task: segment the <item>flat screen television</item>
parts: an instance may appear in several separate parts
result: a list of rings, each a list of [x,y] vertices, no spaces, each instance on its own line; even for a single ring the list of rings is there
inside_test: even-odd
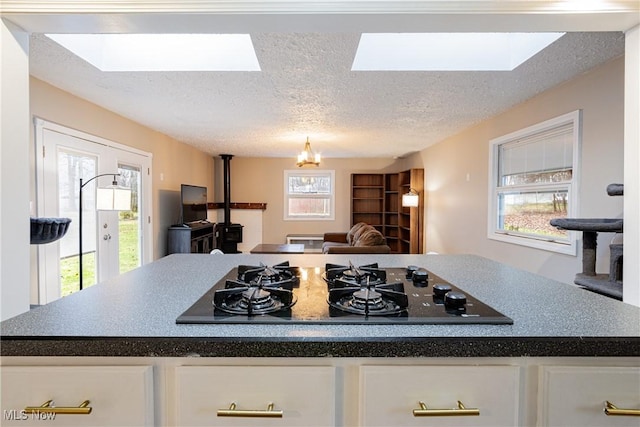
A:
[[[182,223],[185,224],[207,220],[207,188],[205,187],[183,184],[182,183],[181,188],[182,220]]]

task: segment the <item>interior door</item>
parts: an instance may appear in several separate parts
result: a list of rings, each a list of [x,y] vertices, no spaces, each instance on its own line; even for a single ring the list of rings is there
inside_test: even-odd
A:
[[[43,304],[79,290],[80,255],[79,217],[80,191],[82,191],[82,275],[83,289],[132,269],[151,259],[145,248],[151,246],[145,244],[149,233],[150,213],[150,179],[150,158],[143,154],[106,144],[95,137],[43,122],[36,133],[37,147],[42,156],[38,171],[38,216],[49,217],[70,217],[72,221],[68,233],[57,242],[42,246],[38,252],[39,288],[39,303]],[[115,178],[118,185],[130,188],[132,192],[132,208],[128,211],[96,211],[96,188],[111,185]],[[84,179],[81,190],[79,178]]]

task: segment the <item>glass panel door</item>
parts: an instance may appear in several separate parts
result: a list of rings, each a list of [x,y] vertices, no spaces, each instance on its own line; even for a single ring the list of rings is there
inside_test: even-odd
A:
[[[119,227],[119,272],[124,273],[133,269],[141,265],[142,239],[142,224],[140,215],[141,211],[140,200],[141,193],[142,195],[140,166],[136,166],[124,164],[118,164],[118,171],[120,175],[118,178],[118,185],[127,188],[131,189],[131,209],[128,211],[120,211],[118,219]]]
[[[82,246],[82,289],[133,269],[152,260],[153,242],[151,236],[151,197],[146,195],[151,194],[151,162],[150,155],[89,135],[47,122],[36,120],[36,152],[40,154],[37,159],[37,183],[38,203],[36,217],[68,217],[72,220],[67,234],[57,242],[38,246],[38,303],[43,304],[78,291],[80,278],[79,249]],[[118,184],[132,190],[132,210],[124,212],[96,209],[96,188],[110,186],[115,178]],[[80,243],[79,211],[81,178],[83,179],[82,194],[82,245]]]
[[[38,202],[38,217],[67,217],[72,219],[67,234],[56,242],[38,247],[38,269],[39,291],[38,303],[44,304],[79,290],[80,267],[79,262],[80,238],[79,215],[80,177],[86,182],[91,178],[101,173],[101,164],[105,162],[104,147],[70,135],[44,128],[41,133],[42,147],[37,151],[42,154],[41,163],[42,173],[38,186],[38,193],[42,195]],[[83,201],[82,241],[83,263],[83,287],[87,287],[100,280],[98,265],[100,250],[100,246],[96,238],[98,217],[96,212],[95,199],[97,181],[91,181],[82,189]]]
[[[60,296],[65,296],[79,290],[79,196],[80,186],[79,181],[81,177],[90,178],[97,175],[98,156],[74,151],[68,148],[58,147],[58,208],[59,216],[71,218],[72,222],[65,238],[60,240],[59,262],[60,276]],[[96,226],[95,181],[87,184],[83,189],[83,249],[83,287],[87,287],[96,283]]]

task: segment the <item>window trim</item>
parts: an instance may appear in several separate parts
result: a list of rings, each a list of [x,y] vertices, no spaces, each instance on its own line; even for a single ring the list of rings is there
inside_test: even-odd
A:
[[[283,201],[283,219],[286,221],[334,221],[336,209],[335,204],[335,194],[336,190],[335,177],[335,170],[306,170],[290,169],[288,170],[284,170]],[[317,198],[328,199],[330,200],[330,212],[329,216],[295,216],[289,215],[288,207],[289,203],[288,180],[290,176],[326,176],[329,175],[331,182],[331,190],[329,196],[317,196]]]
[[[498,163],[499,147],[503,144],[511,142],[569,123],[573,123],[572,162],[572,179],[566,185],[569,203],[567,217],[578,217],[580,172],[581,168],[580,162],[582,134],[582,113],[580,109],[493,139],[489,141],[489,164],[488,185],[489,199],[487,225],[487,235],[488,239],[569,255],[577,256],[577,248],[578,232],[568,230],[568,242],[564,242],[513,232],[502,231],[497,228],[498,220],[498,197],[501,189],[498,185],[499,173]],[[543,189],[558,185],[547,183],[543,183],[536,186],[514,186],[508,187],[515,191],[525,189]]]

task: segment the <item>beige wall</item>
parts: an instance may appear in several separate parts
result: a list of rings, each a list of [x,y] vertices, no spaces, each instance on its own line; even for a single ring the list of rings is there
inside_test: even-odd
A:
[[[327,231],[347,231],[350,226],[350,174],[357,172],[383,172],[401,168],[393,159],[340,159],[324,158],[319,169],[335,170],[336,188],[336,215],[334,221],[285,221],[283,208],[284,202],[284,170],[295,169],[295,152],[290,158],[250,158],[234,157],[230,162],[231,178],[231,202],[258,202],[267,203],[267,208],[263,214],[263,243],[285,243],[287,234],[303,233],[308,234],[321,234]],[[221,160],[216,158],[216,201],[223,202],[223,170]]]
[[[214,166],[213,158],[194,148],[79,98],[32,77],[30,81],[30,107],[32,116],[36,117],[148,152],[152,154],[152,187],[153,207],[152,218],[154,243],[153,260],[166,255],[166,231],[168,226],[178,222],[180,217],[180,183],[207,186],[213,194]],[[32,153],[31,176],[35,176],[33,148],[34,144],[32,131]],[[31,200],[35,200],[35,183],[31,183]]]
[[[582,171],[579,211],[579,217],[622,217],[623,207],[622,197],[611,197],[606,194],[606,185],[623,182],[623,140],[624,58],[619,58],[533,98],[492,119],[487,120],[421,152],[424,163],[427,198],[426,202],[427,250],[443,253],[470,253],[477,254],[571,284],[576,273],[581,271],[581,249],[577,257],[555,254],[548,252],[490,240],[487,235],[489,140],[580,108],[583,112]],[[613,235],[603,234],[599,238],[598,272],[608,272],[608,245]]]

